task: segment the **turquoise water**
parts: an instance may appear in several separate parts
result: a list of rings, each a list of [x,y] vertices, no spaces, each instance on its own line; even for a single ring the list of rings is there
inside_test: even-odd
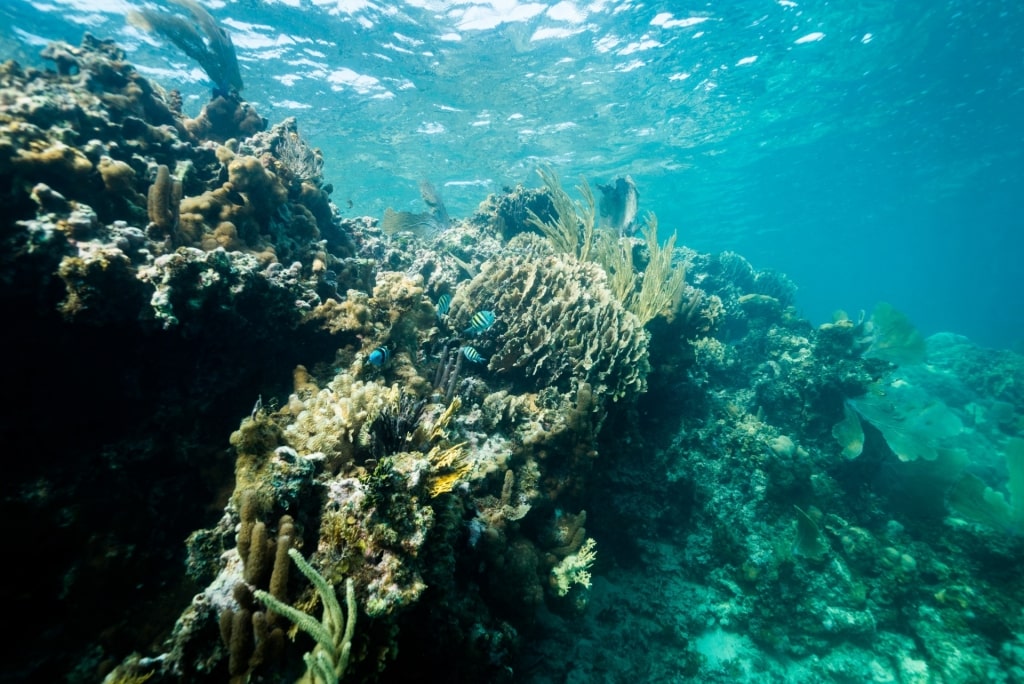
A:
[[[1024,7],[1018,2],[724,2],[687,5],[669,2],[443,2],[436,0],[388,3],[359,0],[244,0],[210,3],[211,12],[233,33],[245,82],[244,94],[271,122],[296,115],[302,133],[323,149],[335,201],[349,215],[381,215],[385,207],[419,210],[418,182],[427,178],[442,192],[452,216],[467,216],[488,193],[518,182],[537,185],[536,166],[551,163],[566,180],[584,176],[593,184],[629,173],[639,186],[642,210],[656,211],[664,232],[678,231],[682,242],[701,251],[737,250],[758,267],[785,271],[799,285],[798,307],[813,323],[825,322],[838,307],[854,313],[884,299],[906,312],[925,333],[943,330],[966,334],[985,346],[1018,346],[1024,335],[1020,304],[1024,167]],[[41,67],[37,52],[50,39],[78,43],[84,30],[119,41],[144,74],[186,95],[186,110],[195,114],[209,93],[204,72],[172,47],[128,25],[123,18],[133,4],[119,0],[11,0],[0,9],[2,54]]]
[[[320,192],[298,194],[297,174],[280,127],[234,153],[212,141],[154,145],[123,127],[96,126],[97,144],[67,134],[59,121],[35,139],[16,126],[51,126],[51,112],[89,102],[90,75],[119,72],[105,56],[70,79],[4,67],[0,106],[6,131],[0,161],[6,184],[0,306],[12,332],[0,385],[23,397],[0,420],[9,457],[1,493],[15,575],[6,582],[20,637],[0,668],[0,681],[93,682],[117,666],[165,681],[224,681],[226,674],[283,682],[309,640],[289,644],[287,663],[255,663],[245,654],[250,593],[270,555],[242,551],[256,539],[252,482],[262,482],[301,530],[301,551],[326,572],[352,575],[359,591],[355,673],[363,681],[524,682],[1024,682],[1024,357],[971,344],[1022,349],[1020,242],[1024,8],[1010,3],[647,3],[211,0],[207,4],[237,45],[246,98],[272,125],[294,116],[304,137],[324,150],[326,180],[344,217],[404,215],[425,234],[448,225],[431,243],[354,220],[324,220]],[[567,186],[631,175],[664,231],[692,249],[689,298],[673,317],[616,329],[578,314],[618,310],[596,274],[566,255],[540,262],[525,241],[497,244],[507,213],[450,223],[420,196],[424,179],[440,190],[452,218],[470,216],[484,198],[518,182],[537,187],[542,166],[551,166]],[[0,56],[41,68],[40,48],[56,38],[78,45],[84,32],[115,40],[147,78],[182,93],[186,115],[210,102],[210,76],[173,46],[125,21],[137,4],[118,0],[8,0],[0,4]],[[63,165],[23,171],[63,138],[131,165],[98,164],[80,185]],[[789,294],[767,269],[786,272],[799,287],[796,305],[815,324],[886,301],[868,325],[806,326],[767,294]],[[183,209],[166,171],[189,162],[183,195],[202,215]],[[105,116],[117,122],[135,100],[112,88]],[[580,372],[572,377],[537,360],[554,351]],[[295,532],[291,520],[267,515],[279,543]],[[472,273],[482,261],[512,263],[501,277]],[[256,184],[268,155],[277,155],[279,176]],[[405,275],[426,277],[423,305]],[[107,181],[136,172],[132,193]],[[531,282],[540,297],[505,298]],[[29,91],[30,119],[17,119]]]

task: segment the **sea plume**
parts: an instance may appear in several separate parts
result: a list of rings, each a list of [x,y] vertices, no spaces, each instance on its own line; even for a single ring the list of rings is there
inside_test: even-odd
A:
[[[167,0],[171,3],[186,10],[191,17],[147,8],[129,11],[127,18],[129,23],[145,31],[157,33],[169,40],[200,65],[214,83],[220,94],[239,93],[243,87],[234,47],[229,35],[196,0]]]

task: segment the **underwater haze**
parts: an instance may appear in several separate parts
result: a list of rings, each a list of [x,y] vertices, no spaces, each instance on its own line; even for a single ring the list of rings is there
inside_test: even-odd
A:
[[[1013,0],[885,1],[593,2],[294,0],[228,0],[207,5],[233,38],[245,83],[244,94],[271,122],[296,115],[301,133],[324,152],[326,180],[334,185],[334,199],[347,216],[380,215],[387,206],[415,211],[420,205],[418,184],[427,179],[438,189],[453,216],[468,216],[489,193],[520,183],[537,187],[537,166],[552,165],[570,187],[581,175],[594,185],[629,173],[639,188],[640,210],[656,212],[664,235],[678,230],[681,243],[700,251],[741,253],[757,268],[783,271],[798,285],[797,309],[815,324],[830,321],[834,310],[869,311],[880,301],[892,302],[924,332],[952,331],[987,346],[1018,347],[1024,335],[1020,293],[1024,291],[1024,157],[1024,5]],[[0,7],[2,52],[27,65],[41,65],[37,52],[51,39],[77,44],[84,30],[119,42],[143,74],[186,94],[185,111],[195,115],[212,87],[202,70],[169,44],[126,23],[125,16],[136,4],[122,0],[11,0]]]

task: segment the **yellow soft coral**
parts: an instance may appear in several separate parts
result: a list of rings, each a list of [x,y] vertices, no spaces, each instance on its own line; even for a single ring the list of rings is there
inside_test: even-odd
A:
[[[590,569],[596,559],[596,541],[592,538],[588,538],[577,553],[565,557],[552,569],[551,578],[552,587],[559,596],[565,596],[574,584],[579,584],[588,590],[591,586],[591,576]]]

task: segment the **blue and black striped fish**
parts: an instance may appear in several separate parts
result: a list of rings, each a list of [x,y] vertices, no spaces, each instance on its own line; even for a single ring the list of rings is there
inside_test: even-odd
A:
[[[474,314],[470,321],[470,325],[463,331],[464,334],[475,335],[481,334],[489,330],[496,320],[496,316],[493,311],[487,310],[482,310]]]
[[[480,354],[473,346],[462,346],[460,351],[467,360],[476,363],[486,363],[487,359]]]
[[[439,297],[436,303],[436,314],[438,319],[440,319],[447,315],[450,309],[451,301],[451,295],[446,293]]]
[[[377,367],[381,367],[387,363],[391,356],[391,352],[388,346],[382,346],[371,352],[368,358],[368,362],[372,365]]]

